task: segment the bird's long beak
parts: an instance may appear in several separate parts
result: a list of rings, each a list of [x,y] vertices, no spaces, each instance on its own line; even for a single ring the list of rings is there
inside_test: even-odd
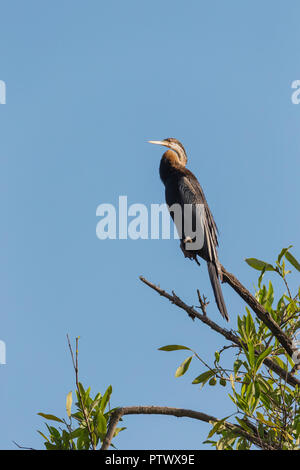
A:
[[[150,140],[152,141],[148,141],[148,143],[159,145],[167,146],[167,145],[164,141],[160,141],[152,140],[154,141]]]

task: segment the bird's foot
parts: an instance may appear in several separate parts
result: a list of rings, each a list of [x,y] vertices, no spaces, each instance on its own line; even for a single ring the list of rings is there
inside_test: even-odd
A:
[[[191,250],[186,250],[185,247],[185,243],[193,242],[191,241],[193,240],[185,238],[187,239],[183,240],[185,241],[181,241],[180,246],[181,249],[185,257],[191,260],[195,260],[198,265],[200,266],[200,264],[197,258],[197,254]]]

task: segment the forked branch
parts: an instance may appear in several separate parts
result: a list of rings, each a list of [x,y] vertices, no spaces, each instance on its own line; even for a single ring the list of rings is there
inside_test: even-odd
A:
[[[240,338],[231,331],[221,327],[204,314],[202,314],[193,307],[188,305],[173,292],[170,294],[156,285],[152,283],[142,276],[140,276],[140,280],[145,284],[186,312],[192,319],[196,318],[204,323],[212,329],[220,334],[233,343],[242,348]],[[239,282],[234,276],[229,273],[222,267],[225,282],[228,282],[239,294],[239,290],[242,294],[241,296],[246,302],[246,298],[251,297],[251,304],[247,302],[255,312],[260,311],[261,319],[266,318],[268,323],[272,325],[274,335],[279,334],[285,345],[289,346],[290,342],[289,338],[285,334],[278,326],[270,316],[256,300]],[[300,385],[300,381],[269,358],[265,358],[264,364],[284,380],[286,380],[290,385],[295,386]],[[289,347],[289,351],[293,354],[293,350]],[[200,304],[202,312],[204,310]],[[241,286],[243,290],[240,289]]]

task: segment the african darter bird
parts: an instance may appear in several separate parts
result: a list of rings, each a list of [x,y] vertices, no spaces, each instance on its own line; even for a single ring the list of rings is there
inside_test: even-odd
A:
[[[179,205],[181,209],[181,219],[180,224],[181,232],[179,235],[181,248],[185,256],[199,263],[196,256],[203,258],[207,263],[209,275],[217,306],[222,316],[228,321],[229,318],[223,296],[219,279],[222,279],[221,265],[218,259],[217,249],[218,243],[218,230],[215,222],[208,205],[203,191],[197,179],[191,171],[186,168],[187,160],[187,156],[184,147],[177,139],[172,138],[168,138],[160,141],[149,141],[149,143],[161,145],[169,148],[162,156],[159,169],[160,177],[165,187],[165,193],[166,201],[172,218],[177,226],[173,211],[169,208],[175,204]],[[200,249],[193,249],[191,243],[196,242],[195,237],[191,238],[190,233],[198,233],[187,231],[185,220],[186,216],[184,210],[185,205],[191,206],[191,221],[193,230],[198,222],[201,227],[202,240]],[[199,206],[203,209],[201,211],[197,210]]]

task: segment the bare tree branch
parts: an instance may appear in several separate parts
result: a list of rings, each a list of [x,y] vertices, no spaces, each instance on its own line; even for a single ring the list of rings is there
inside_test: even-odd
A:
[[[255,313],[260,320],[264,322],[264,323],[276,337],[289,356],[292,357],[294,350],[293,346],[292,341],[284,332],[274,320],[271,316],[256,299],[240,282],[234,275],[226,271],[226,269],[222,266],[221,266],[223,277],[223,282],[228,283],[238,294],[251,308]]]
[[[133,406],[131,407],[123,407],[119,408],[112,413],[110,420],[110,422],[106,436],[102,444],[101,450],[107,450],[110,446],[119,421],[124,415],[149,414],[153,414],[166,415],[178,417],[186,417],[210,423],[216,423],[222,421],[215,417],[201,412],[188,409],[182,409],[166,407],[152,406]],[[267,450],[275,450],[275,448],[266,442],[261,440],[259,436],[252,435],[246,431],[240,426],[224,421],[223,424],[225,427],[238,435],[243,437],[251,442],[258,447]]]
[[[238,336],[233,333],[233,332],[221,327],[205,315],[200,313],[193,307],[185,304],[173,291],[171,295],[159,287],[149,281],[142,276],[140,276],[140,280],[148,286],[154,290],[162,296],[166,298],[177,306],[184,310],[193,320],[196,318],[198,319],[210,327],[210,328],[224,336],[227,340],[232,342],[242,348],[241,342]],[[293,386],[300,385],[300,381],[295,378],[292,374],[288,372],[283,369],[276,363],[267,357],[264,361],[264,364],[285,380],[286,379],[289,384]],[[201,305],[202,312],[205,306]],[[200,293],[198,293],[199,298]]]

